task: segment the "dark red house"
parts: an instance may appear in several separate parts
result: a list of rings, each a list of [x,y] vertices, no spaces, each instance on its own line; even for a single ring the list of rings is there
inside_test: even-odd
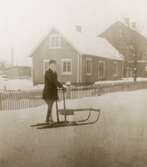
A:
[[[121,79],[122,75],[123,63],[123,57],[115,48],[110,45],[108,41],[102,38],[98,37],[89,37],[83,32],[81,28],[77,30],[69,30],[67,29],[58,31],[58,30],[54,28],[49,33],[38,45],[35,49],[31,55],[32,57],[33,69],[32,74],[34,84],[40,84],[44,82],[44,74],[48,67],[48,61],[51,59],[55,59],[57,62],[57,66],[58,70],[59,80],[63,82],[67,82],[68,81],[72,83],[92,83],[99,80],[110,80]]]
[[[122,54],[124,55],[125,62],[124,71],[124,76],[127,77],[133,77],[135,66],[137,70],[137,76],[140,77],[147,77],[147,38],[145,37],[140,33],[137,30],[134,23],[130,23],[128,19],[128,23],[122,22],[119,21],[110,26],[108,29],[101,34],[100,33],[100,37],[104,37],[103,38],[108,40],[112,45],[114,47]]]

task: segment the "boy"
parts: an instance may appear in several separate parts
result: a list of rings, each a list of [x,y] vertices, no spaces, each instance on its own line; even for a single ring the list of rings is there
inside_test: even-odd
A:
[[[47,104],[48,105],[48,109],[46,118],[46,122],[52,121],[51,115],[53,103],[57,100],[58,100],[58,87],[61,88],[63,88],[63,85],[59,82],[57,78],[56,67],[56,61],[54,60],[50,60],[49,63],[49,68],[45,73],[45,83],[43,91],[43,98]]]

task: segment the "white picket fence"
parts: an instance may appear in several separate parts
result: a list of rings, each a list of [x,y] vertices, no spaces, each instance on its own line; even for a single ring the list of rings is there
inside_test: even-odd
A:
[[[68,87],[67,92],[66,90],[65,97],[68,99],[72,99],[90,96],[99,96],[103,94],[114,92],[123,91],[129,91],[139,89],[146,89],[147,87],[147,81],[139,81],[141,82],[117,83],[111,83],[95,85],[85,86],[77,86],[79,87],[72,86]],[[21,91],[15,91],[17,90],[11,91],[5,90],[1,90],[0,93],[0,110],[12,110],[36,107],[44,104],[44,100],[42,98],[42,90]],[[62,97],[62,92],[63,91],[59,90],[59,100],[61,100],[63,96]]]

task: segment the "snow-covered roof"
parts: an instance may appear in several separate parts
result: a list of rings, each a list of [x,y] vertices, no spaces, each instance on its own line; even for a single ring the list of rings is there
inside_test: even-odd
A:
[[[64,29],[60,28],[59,30],[55,29],[72,45],[80,54],[87,55],[91,55],[106,58],[118,60],[122,60],[124,59],[122,55],[110,44],[107,40],[100,37],[87,35],[85,32],[79,32],[73,29],[74,30],[68,29]]]
[[[123,55],[119,53],[119,51],[114,48],[106,39],[99,37],[95,35],[96,36],[89,35],[82,31],[83,32],[78,32],[74,27],[70,28],[68,27],[65,28],[58,26],[59,28],[57,29],[55,25],[55,28],[51,28],[49,35],[52,31],[56,31],[64,37],[66,41],[67,41],[80,53],[78,54],[87,55],[91,55],[99,57],[107,58],[117,60],[124,60],[124,59]],[[39,45],[43,41],[44,37],[40,40]],[[33,49],[31,56],[33,56],[35,49]]]

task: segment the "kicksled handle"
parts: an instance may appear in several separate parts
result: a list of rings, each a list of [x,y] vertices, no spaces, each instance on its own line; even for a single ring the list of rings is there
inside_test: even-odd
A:
[[[63,95],[63,104],[65,113],[64,118],[65,122],[67,119],[67,115],[66,111],[67,113],[66,109],[65,96],[65,91],[63,87],[62,91]]]

